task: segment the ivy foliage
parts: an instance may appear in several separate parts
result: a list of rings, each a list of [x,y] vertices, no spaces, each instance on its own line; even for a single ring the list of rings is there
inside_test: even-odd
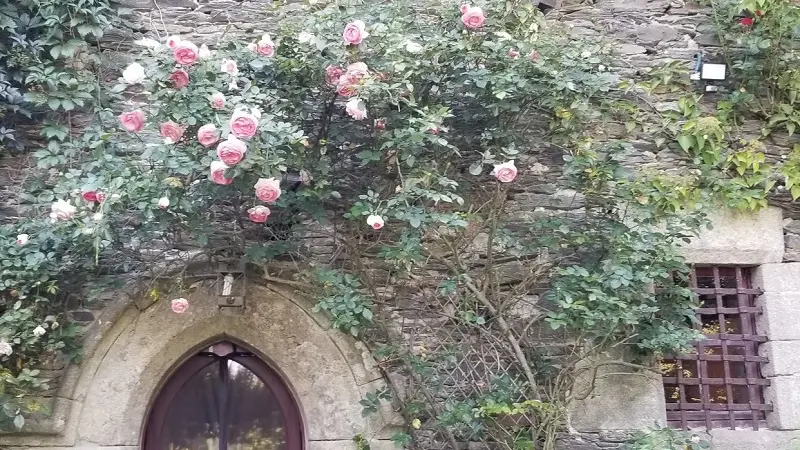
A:
[[[17,129],[45,120],[47,124],[43,132],[45,139],[66,140],[69,128],[65,113],[78,109],[90,107],[96,97],[97,86],[95,69],[98,57],[91,50],[110,25],[118,20],[118,12],[109,0],[22,0],[4,3],[0,8],[0,154],[23,151],[28,144],[29,136]]]

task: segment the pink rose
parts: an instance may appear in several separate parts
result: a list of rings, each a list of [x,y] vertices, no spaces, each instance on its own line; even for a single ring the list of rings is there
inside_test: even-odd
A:
[[[346,72],[340,76],[337,86],[337,91],[339,95],[346,97],[350,97],[357,94],[359,84],[360,86],[362,80],[369,75],[368,66],[362,62],[358,62],[348,65]]]
[[[165,143],[170,144],[179,142],[182,137],[185,130],[176,123],[171,121],[160,124],[160,135],[165,138]]]
[[[466,12],[463,12],[461,19],[465,26],[470,29],[476,29],[481,27],[484,23],[485,17],[481,8],[477,7],[473,7],[469,6]]]
[[[336,85],[344,72],[342,68],[338,66],[329,66],[326,68],[325,81],[330,85]]]
[[[465,3],[466,4],[461,4],[459,9],[462,15],[468,12],[468,11],[470,7],[469,5]]]
[[[255,185],[255,193],[257,198],[267,203],[273,203],[281,196],[280,182],[274,178],[260,178]]]
[[[197,137],[199,142],[205,147],[209,147],[219,141],[219,134],[215,125],[213,124],[207,124],[200,127],[197,132]]]
[[[174,313],[181,314],[187,311],[189,307],[189,301],[184,298],[180,298],[171,300],[171,309]]]
[[[377,230],[381,229],[384,225],[384,220],[381,216],[373,214],[374,215],[370,215],[367,219],[367,224],[375,230]]]
[[[242,141],[233,136],[229,136],[228,139],[220,143],[217,148],[217,154],[220,160],[228,166],[232,166],[237,164],[242,160],[247,149],[245,142]]]
[[[379,119],[375,119],[374,124],[375,129],[380,131],[385,130],[386,126],[386,124],[385,119],[381,118]]]
[[[122,113],[119,117],[121,123],[124,129],[130,132],[137,132],[142,130],[144,126],[145,116],[144,112],[140,110],[134,110],[136,111],[126,112]]]
[[[356,20],[346,25],[346,26],[343,32],[343,37],[346,43],[350,45],[357,45],[361,43],[363,39],[369,36],[365,29],[366,27],[364,22],[360,20]]]
[[[251,138],[256,134],[258,127],[258,118],[254,115],[248,113],[242,110],[237,110],[231,117],[230,125],[231,133],[238,138]]]
[[[98,201],[97,194],[95,191],[86,191],[82,193],[82,198],[86,201],[92,203]]]
[[[252,208],[248,209],[248,214],[251,221],[257,223],[263,223],[267,221],[267,219],[271,212],[269,208],[265,206],[259,205]]]
[[[360,80],[369,74],[368,67],[365,63],[361,62],[357,62],[351,64],[347,66],[346,73],[350,76],[356,80]]]
[[[536,62],[537,62],[540,57],[540,55],[535,49],[531,51],[528,56],[531,61]]]
[[[104,202],[106,198],[106,194],[100,191],[96,192],[96,201],[102,204]]]
[[[358,120],[362,120],[367,118],[367,110],[365,102],[364,102],[358,98],[353,98],[347,102],[346,107],[346,112],[354,119]]]
[[[520,55],[519,51],[518,51],[513,48],[510,48],[507,54],[508,56],[509,57],[513,59],[517,59],[521,56]]]
[[[179,36],[175,35],[173,36],[168,37],[167,41],[167,45],[170,49],[174,49],[178,44],[180,41],[181,43],[181,39]]]
[[[179,69],[174,72],[169,77],[173,84],[174,88],[179,89],[186,87],[189,83],[189,73],[182,69]]]
[[[269,57],[273,57],[275,53],[275,46],[269,35],[264,35],[261,40],[257,42],[256,47],[256,52],[263,56]]]
[[[229,167],[224,162],[220,161],[212,161],[210,165],[210,173],[209,177],[214,183],[222,185],[229,185],[233,181],[232,178],[225,178],[224,174]]]
[[[512,181],[516,178],[517,174],[517,167],[516,169],[513,159],[512,161],[506,162],[502,164],[496,165],[494,167],[493,173],[497,180],[503,183],[507,183]]]
[[[213,109],[223,109],[226,103],[226,99],[223,93],[220,92],[214,93],[211,98],[211,105]]]
[[[256,43],[252,42],[247,44],[247,48],[252,51],[256,53],[258,49],[258,45]]]
[[[188,65],[195,63],[198,57],[198,47],[194,44],[188,41],[180,40],[173,49],[173,54],[177,64]]]
[[[221,67],[221,72],[227,73],[232,76],[235,76],[239,74],[237,62],[233,60],[227,59],[222,62]]]
[[[337,85],[337,93],[344,97],[352,97],[358,93],[357,85],[353,84],[346,83],[341,83]]]

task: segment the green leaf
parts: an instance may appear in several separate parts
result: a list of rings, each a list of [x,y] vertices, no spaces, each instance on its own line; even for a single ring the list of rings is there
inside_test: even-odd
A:
[[[25,423],[25,419],[21,414],[17,414],[13,422],[16,428],[18,429],[22,429]]]
[[[481,161],[480,161],[473,163],[469,168],[469,173],[475,176],[479,176],[482,172],[483,166]]]
[[[690,149],[691,149],[694,142],[693,136],[682,134],[677,136],[677,141],[683,150],[687,152],[688,153]]]
[[[419,228],[421,224],[421,221],[419,217],[416,216],[409,219],[409,224],[414,228]]]

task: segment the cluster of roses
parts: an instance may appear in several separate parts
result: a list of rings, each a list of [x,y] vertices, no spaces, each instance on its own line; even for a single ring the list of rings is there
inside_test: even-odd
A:
[[[252,139],[257,134],[261,113],[256,109],[237,109],[231,116],[229,125],[230,133],[224,141],[220,142],[220,132],[214,124],[205,124],[197,130],[197,139],[202,146],[207,148],[217,144],[216,151],[219,160],[211,162],[209,177],[213,182],[222,185],[229,185],[234,180],[225,177],[226,170],[240,163],[247,152],[247,145],[244,140]],[[178,68],[171,74],[170,79],[176,89],[181,89],[189,85],[189,73],[181,66],[190,67],[200,58],[209,56],[210,52],[204,46],[199,49],[195,44],[176,36],[167,39],[167,46],[171,49]],[[281,193],[278,180],[274,178],[260,178],[254,187],[257,198],[268,203],[276,202]],[[119,119],[124,129],[130,132],[140,132],[144,127],[146,117],[144,112],[138,109],[120,114]],[[183,138],[186,127],[172,121],[167,121],[159,125],[159,131],[166,144],[179,143]],[[275,53],[275,45],[267,34],[258,42],[247,45],[251,50],[263,56],[272,57]],[[123,77],[128,84],[142,83],[145,78],[144,70],[136,63],[132,63],[123,73]],[[265,223],[270,213],[269,207],[258,205],[248,210],[249,217],[254,223]],[[219,69],[231,77],[231,89],[235,89],[238,70],[235,60],[225,59]],[[221,110],[225,108],[226,98],[220,91],[211,95],[210,104],[213,109]],[[169,205],[169,199],[165,197],[159,200],[159,208],[166,209]]]

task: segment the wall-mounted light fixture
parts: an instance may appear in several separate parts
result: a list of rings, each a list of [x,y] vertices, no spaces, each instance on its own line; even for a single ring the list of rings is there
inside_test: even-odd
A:
[[[243,307],[246,294],[246,274],[244,268],[235,266],[228,264],[222,263],[218,265],[217,286],[217,293],[218,305],[221,307]]]

